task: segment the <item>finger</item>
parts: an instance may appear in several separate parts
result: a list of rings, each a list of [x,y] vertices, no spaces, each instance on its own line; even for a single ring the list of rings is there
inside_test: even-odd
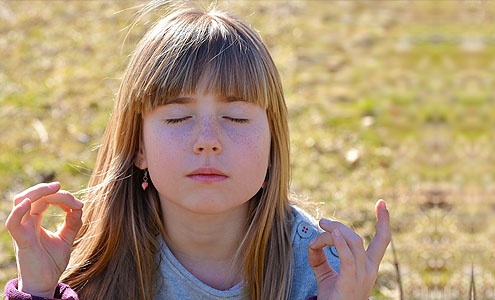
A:
[[[21,202],[19,204],[15,205],[8,217],[5,224],[7,229],[14,238],[19,232],[21,226],[22,220],[25,215],[29,213],[31,205],[30,200],[28,197]]]
[[[310,249],[315,250],[319,250],[327,246],[333,246],[334,244],[332,236],[330,232],[323,232],[310,242]]]
[[[311,241],[308,248],[308,262],[312,269],[314,273],[318,283],[330,276],[336,275],[337,273],[331,266],[328,261],[324,251],[324,247],[334,245],[332,234],[329,232],[324,232]]]
[[[63,225],[59,232],[60,238],[66,242],[70,247],[75,239],[75,238],[82,225],[82,209],[74,209],[67,213],[64,224]]]
[[[387,247],[390,242],[391,237],[390,222],[390,218],[389,213],[384,200],[378,200],[375,206],[377,220],[376,225],[376,231],[375,235],[371,241],[368,248],[366,252],[368,257],[372,262],[377,269],[385,253]]]
[[[32,204],[32,208],[31,213],[33,215],[38,215],[43,213],[47,209],[49,205],[53,205],[57,206],[61,208],[67,212],[73,209],[82,209],[83,203],[75,198],[72,194],[66,191],[61,190],[55,193],[45,196]]]
[[[14,199],[14,205],[16,205],[23,201],[26,198],[30,198],[32,203],[43,197],[57,192],[60,188],[60,183],[56,182],[51,182],[53,183],[41,183],[31,187],[16,195]]]
[[[344,278],[353,279],[356,277],[356,261],[352,251],[339,229],[332,230],[332,236],[334,243],[335,247],[336,247],[339,254],[340,264],[341,262],[340,269],[340,273]]]
[[[364,240],[356,233],[351,229],[343,224],[339,222],[333,221],[326,219],[320,219],[320,227],[328,231],[332,232],[338,229],[343,239],[345,240],[353,255],[355,260],[358,265],[363,266],[366,260],[366,253],[364,247]]]
[[[14,207],[6,222],[6,226],[15,243],[16,250],[22,249],[28,247],[34,243],[35,239],[36,231],[35,224],[39,224],[37,218],[32,219],[30,215],[31,207],[31,203],[29,197]]]

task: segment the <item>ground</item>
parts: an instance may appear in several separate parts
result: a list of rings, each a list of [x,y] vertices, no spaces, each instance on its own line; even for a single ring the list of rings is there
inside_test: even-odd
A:
[[[374,202],[380,198],[386,199],[392,218],[393,242],[386,254],[373,295],[374,299],[487,299],[495,298],[494,257],[495,230],[493,224],[495,179],[494,156],[495,101],[493,89],[495,62],[495,3],[482,1],[247,1],[220,1],[221,5],[245,18],[261,33],[281,73],[290,114],[292,167],[292,189],[297,199],[307,199],[315,214],[341,220],[369,240],[374,232]],[[129,28],[138,1],[0,1],[0,133],[0,223],[5,223],[14,194],[38,182],[60,180],[69,191],[78,191],[86,185],[123,70],[135,44],[155,16],[148,16],[134,28]],[[11,240],[3,224],[0,228],[0,285],[15,275],[15,260]],[[45,226],[54,226],[60,213],[54,210]]]

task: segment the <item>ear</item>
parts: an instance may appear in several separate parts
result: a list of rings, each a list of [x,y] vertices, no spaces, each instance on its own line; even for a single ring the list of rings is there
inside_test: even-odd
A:
[[[144,170],[148,168],[144,145],[142,138],[141,137],[139,144],[139,148],[134,161],[134,165],[138,168],[142,170]]]

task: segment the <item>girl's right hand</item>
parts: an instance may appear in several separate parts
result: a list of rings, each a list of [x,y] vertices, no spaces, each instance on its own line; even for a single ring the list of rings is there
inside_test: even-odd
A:
[[[72,245],[77,233],[82,225],[82,211],[83,203],[79,201],[69,192],[60,190],[60,183],[56,182],[47,184],[45,183],[36,185],[18,194],[14,199],[14,207],[6,222],[6,226],[14,241],[19,279],[18,290],[40,297],[53,298],[59,280],[69,261]],[[66,212],[65,221],[57,232],[52,232],[42,228],[41,223],[43,214],[50,205],[58,206]]]

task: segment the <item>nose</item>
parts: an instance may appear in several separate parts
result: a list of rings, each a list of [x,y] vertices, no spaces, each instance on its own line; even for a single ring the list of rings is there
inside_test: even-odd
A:
[[[193,147],[196,154],[208,153],[212,153],[216,154],[221,152],[222,148],[221,143],[219,138],[218,125],[212,118],[203,118],[198,125],[199,126],[198,131],[197,137]]]

